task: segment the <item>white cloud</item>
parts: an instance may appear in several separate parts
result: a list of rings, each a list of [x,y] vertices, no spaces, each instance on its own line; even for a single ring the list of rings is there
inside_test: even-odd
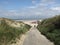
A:
[[[26,7],[29,8],[36,8],[36,6],[29,6],[31,7]]]
[[[55,16],[56,14],[60,14],[60,12],[57,10],[60,10],[60,7],[54,7],[52,6],[54,8],[51,8],[51,4],[52,5],[55,5],[56,1],[54,0],[41,0],[39,3],[35,4],[35,0],[33,0],[32,3],[36,5],[32,6],[30,6],[23,9],[15,10],[3,11],[5,10],[1,11],[0,10],[0,14],[5,15],[11,17],[13,16],[14,17],[27,16],[25,17],[29,16],[28,17],[36,16],[42,18]],[[49,8],[49,6],[50,6],[50,7]]]
[[[60,7],[54,7],[50,9],[55,10],[60,11]]]
[[[32,1],[33,6],[36,2],[36,0],[32,0]]]

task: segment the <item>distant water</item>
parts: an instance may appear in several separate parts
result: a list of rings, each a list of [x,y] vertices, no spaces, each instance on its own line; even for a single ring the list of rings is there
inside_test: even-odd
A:
[[[14,20],[17,21],[38,21],[36,20]]]

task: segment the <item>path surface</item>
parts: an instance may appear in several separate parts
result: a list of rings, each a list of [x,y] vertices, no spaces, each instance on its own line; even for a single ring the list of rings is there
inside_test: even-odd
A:
[[[23,45],[53,45],[53,43],[51,42],[44,36],[34,27],[32,27],[28,33],[25,35],[27,35],[23,43]]]

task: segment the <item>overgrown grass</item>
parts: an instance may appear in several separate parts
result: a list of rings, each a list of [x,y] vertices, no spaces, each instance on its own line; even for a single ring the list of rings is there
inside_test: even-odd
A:
[[[50,41],[54,42],[55,45],[60,45],[60,15],[55,17],[47,19],[46,19],[41,22],[39,22],[38,27],[37,27],[41,33],[47,37]]]
[[[11,43],[15,41],[15,39],[20,37],[20,35],[28,31],[31,27],[29,25],[25,24],[25,26],[22,26],[18,28],[15,28],[8,25],[5,21],[6,20],[1,20],[0,23],[0,45],[7,45],[10,41]]]

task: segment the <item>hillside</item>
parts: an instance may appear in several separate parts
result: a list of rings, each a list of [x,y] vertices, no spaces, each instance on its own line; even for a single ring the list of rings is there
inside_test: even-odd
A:
[[[16,38],[20,38],[20,36],[29,30],[31,26],[28,25],[23,23],[24,22],[20,22],[14,21],[10,19],[4,18],[0,18],[0,45],[8,45],[10,43],[16,43],[16,39],[15,41]]]
[[[22,22],[15,21],[10,19],[4,18],[0,18],[0,22],[1,20],[5,20],[5,22],[9,25],[13,27],[20,27],[21,23],[23,25],[25,24]]]
[[[57,16],[43,20],[43,21],[38,23],[38,27],[37,27],[41,33],[47,37],[50,41],[54,42],[55,45],[60,45],[60,15],[58,16]]]

